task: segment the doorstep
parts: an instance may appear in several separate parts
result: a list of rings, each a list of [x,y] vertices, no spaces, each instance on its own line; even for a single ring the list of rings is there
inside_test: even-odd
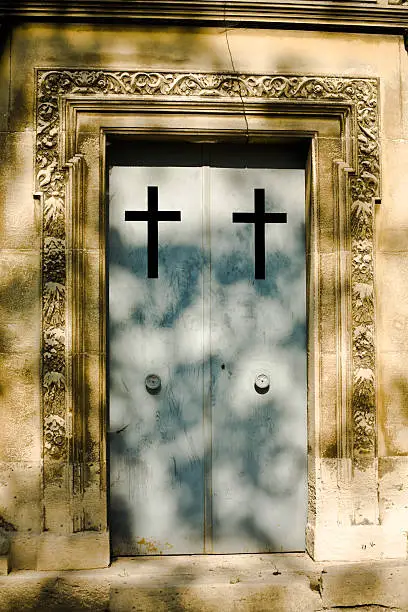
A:
[[[289,553],[283,554],[210,555],[116,558],[108,568],[91,570],[50,572],[14,571],[7,576],[0,577],[0,610],[6,612],[68,610],[91,610],[95,612],[220,612],[241,611],[262,612],[314,612],[341,608],[345,610],[408,610],[408,562],[395,560],[366,563],[314,563],[306,553]]]

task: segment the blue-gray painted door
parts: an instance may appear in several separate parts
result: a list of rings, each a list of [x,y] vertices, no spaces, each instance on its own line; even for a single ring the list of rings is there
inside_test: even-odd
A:
[[[179,156],[182,162],[154,165],[151,159],[132,165],[111,165],[109,179],[109,235],[108,246],[109,298],[110,528],[114,555],[251,552],[304,550],[306,511],[306,352],[304,170],[266,168],[261,159],[245,168],[211,159],[207,151],[205,162],[189,165],[189,154]],[[181,220],[158,221],[158,278],[148,278],[147,221],[125,221],[125,211],[147,211],[148,186],[157,186],[158,211],[180,211]],[[255,234],[253,222],[233,222],[233,212],[254,212],[254,189],[264,189],[266,212],[287,212],[287,223],[265,223],[265,279],[255,277]],[[159,389],[147,389],[145,378],[154,373],[153,387],[160,380]]]

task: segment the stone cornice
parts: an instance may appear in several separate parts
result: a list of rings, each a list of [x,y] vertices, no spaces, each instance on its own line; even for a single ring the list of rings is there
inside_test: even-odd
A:
[[[346,28],[356,30],[369,29],[385,31],[396,31],[408,28],[408,5],[403,3],[386,5],[377,3],[373,0],[346,2],[339,0],[318,1],[314,0],[290,0],[286,2],[240,1],[203,0],[195,2],[184,0],[80,0],[71,3],[66,0],[45,0],[41,2],[26,0],[21,1],[9,0],[0,0],[0,19],[80,20],[86,22],[109,20],[131,22],[172,22],[220,24],[226,22],[230,25],[248,25],[262,27],[271,27]]]

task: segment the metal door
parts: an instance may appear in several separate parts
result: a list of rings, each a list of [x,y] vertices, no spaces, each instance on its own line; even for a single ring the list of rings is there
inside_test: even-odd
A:
[[[306,515],[306,376],[304,171],[300,169],[273,169],[253,147],[246,167],[234,167],[232,148],[219,154],[215,146],[188,148],[173,144],[178,154],[163,155],[164,146],[157,145],[157,165],[148,153],[134,165],[111,164],[109,180],[109,378],[110,400],[110,525],[114,555],[249,552],[303,550]],[[259,204],[266,213],[263,224],[249,216]],[[286,212],[287,220],[270,216],[271,212]]]

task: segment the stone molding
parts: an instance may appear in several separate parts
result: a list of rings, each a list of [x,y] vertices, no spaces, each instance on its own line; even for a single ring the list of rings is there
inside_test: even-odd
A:
[[[65,349],[66,323],[66,241],[65,188],[67,173],[60,166],[59,138],[60,132],[59,98],[71,94],[87,96],[97,95],[156,96],[186,96],[220,98],[264,99],[270,102],[297,101],[334,103],[343,102],[355,107],[358,129],[358,173],[350,177],[352,257],[351,287],[353,378],[352,404],[353,424],[353,456],[358,457],[371,457],[375,455],[376,441],[376,401],[374,283],[373,256],[373,203],[379,192],[379,169],[377,81],[372,79],[301,76],[209,74],[178,73],[120,72],[97,70],[51,70],[39,72],[37,107],[37,175],[38,188],[43,194],[43,390],[45,454],[59,459],[66,453],[66,445],[61,438],[65,430],[66,353]]]
[[[93,0],[84,0],[69,5],[63,0],[45,0],[41,2],[16,2],[8,0],[0,0],[0,19],[21,18],[25,19],[62,20],[75,19],[84,22],[100,21],[104,20],[150,22],[171,22],[176,25],[180,22],[224,24],[235,26],[246,25],[300,27],[304,26],[321,27],[329,25],[341,27],[345,26],[357,30],[363,28],[380,29],[384,32],[388,29],[403,29],[408,27],[408,16],[404,6],[407,0],[389,0],[389,7],[374,0],[353,0],[349,1],[337,0],[317,0],[258,1],[239,1],[201,0],[197,2],[190,2],[186,0],[108,0],[97,2]]]
[[[242,115],[243,108],[251,116],[292,113],[307,117],[335,117],[340,120],[345,159],[332,161],[337,215],[336,227],[339,289],[335,288],[338,316],[337,344],[339,388],[337,398],[337,457],[351,462],[364,479],[376,480],[376,390],[374,264],[373,258],[374,210],[380,190],[378,79],[353,77],[237,74],[62,69],[39,69],[37,73],[36,122],[37,129],[36,156],[37,190],[43,206],[42,247],[43,363],[42,374],[45,507],[59,494],[74,532],[86,532],[86,505],[97,508],[106,483],[105,467],[89,454],[85,445],[88,413],[84,348],[84,305],[86,296],[83,282],[84,256],[85,182],[90,170],[85,159],[97,170],[102,149],[96,133],[85,140],[77,151],[77,112],[98,115],[166,109],[172,112],[198,112],[201,107],[209,107],[205,112]],[[68,497],[63,500],[61,488],[63,480],[70,481]],[[95,470],[94,494],[89,489],[89,469]],[[313,483],[309,481],[309,511],[313,514]],[[99,513],[91,529],[105,529]],[[50,531],[61,522],[59,516],[46,525]],[[375,505],[376,489],[375,485],[371,494],[365,494]],[[101,329],[98,344],[104,346],[104,333]],[[106,355],[100,354],[100,372]],[[99,418],[104,421],[102,408]]]

